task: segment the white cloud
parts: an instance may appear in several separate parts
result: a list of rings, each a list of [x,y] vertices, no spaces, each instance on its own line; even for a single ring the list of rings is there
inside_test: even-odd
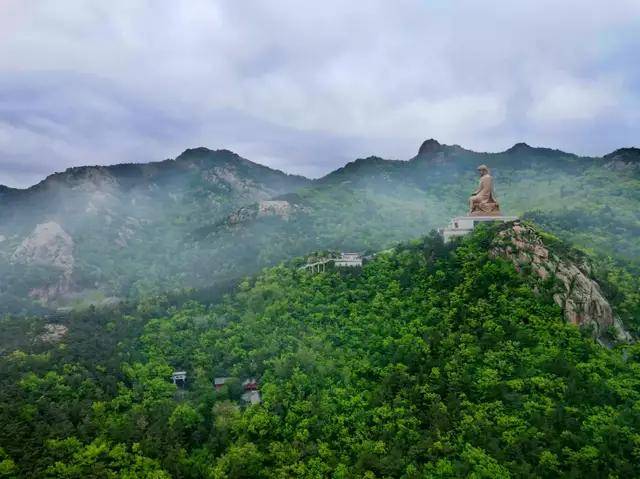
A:
[[[624,97],[624,92],[614,85],[586,82],[560,80],[547,85],[534,95],[533,106],[530,112],[531,118],[538,122],[548,122],[552,123],[576,120],[592,120],[605,113],[612,108],[620,106],[619,94]]]
[[[337,166],[347,155],[382,154],[403,158],[413,155],[421,140],[427,137],[487,150],[501,150],[522,139],[584,153],[600,153],[638,141],[633,120],[639,105],[640,70],[633,61],[640,46],[640,2],[621,0],[609,5],[595,0],[457,1],[381,0],[302,2],[287,0],[229,2],[225,1],[115,0],[100,3],[81,0],[1,0],[0,5],[0,121],[19,129],[33,129],[39,136],[37,141],[20,136],[21,146],[5,144],[0,151],[0,168],[20,150],[48,171],[91,160],[113,162],[139,160],[141,151],[163,158],[200,143],[212,147],[238,145],[246,156],[262,159],[287,170],[317,175]],[[45,143],[51,153],[46,160],[36,156]],[[41,126],[47,122],[58,123],[58,128]]]

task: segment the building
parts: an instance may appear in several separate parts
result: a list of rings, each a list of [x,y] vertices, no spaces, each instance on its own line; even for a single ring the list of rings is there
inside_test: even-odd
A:
[[[335,259],[334,263],[336,267],[362,267],[363,263],[363,258],[361,254],[357,253],[345,253],[341,253],[339,258]]]
[[[519,218],[515,216],[461,216],[459,217],[454,217],[446,228],[440,229],[439,231],[442,236],[445,243],[451,241],[452,238],[463,236],[473,231],[476,225],[485,222],[508,222],[517,220]]]
[[[254,378],[249,378],[242,383],[243,389],[246,391],[254,390],[258,390],[258,383],[256,379]]]
[[[218,377],[214,378],[214,386],[216,391],[217,391],[221,390],[224,385],[229,381],[235,379],[234,377]]]
[[[261,403],[261,396],[259,391],[257,390],[250,390],[243,393],[241,397],[243,401],[252,405],[259,404]]]
[[[241,397],[243,401],[252,405],[261,403],[261,397],[258,386],[258,382],[255,378],[251,378],[246,380],[242,384],[244,391]]]
[[[184,387],[186,383],[187,375],[188,374],[184,371],[174,371],[172,374],[172,382],[177,386]]]

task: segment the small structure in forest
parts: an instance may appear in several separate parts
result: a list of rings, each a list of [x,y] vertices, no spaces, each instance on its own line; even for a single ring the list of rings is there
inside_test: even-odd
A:
[[[246,379],[242,384],[244,390],[247,391],[254,390],[258,390],[258,383],[256,379],[254,378],[249,378],[251,379]]]
[[[334,253],[329,256],[321,257],[309,257],[306,264],[299,269],[304,269],[312,273],[318,273],[326,271],[326,264],[333,263],[336,268],[362,267],[364,257],[359,253],[341,252],[338,257],[336,253]]]
[[[363,263],[363,258],[361,254],[357,253],[350,253],[342,252],[339,258],[335,259],[335,263],[334,263],[336,267],[362,267]]]
[[[253,378],[248,378],[241,383],[242,391],[241,400],[252,405],[261,403],[261,396],[257,379]],[[220,391],[224,386],[233,381],[237,381],[237,377],[216,377],[214,380],[214,386],[216,391]]]
[[[456,237],[463,236],[472,232],[478,224],[488,222],[510,222],[515,221],[519,218],[515,216],[463,216],[459,217],[454,217],[446,228],[439,230],[445,243]]]
[[[326,265],[334,261],[334,258],[326,257],[321,258],[309,258],[306,265],[303,266],[299,269],[304,269],[312,273],[318,273],[326,271]]]
[[[251,391],[247,391],[242,394],[242,399],[243,401],[252,405],[259,404],[261,403],[261,396],[259,391],[257,390],[249,390]]]
[[[214,386],[216,391],[217,391],[221,390],[224,385],[229,381],[235,379],[234,377],[218,377],[214,378]]]
[[[241,396],[242,400],[253,405],[261,403],[261,397],[258,386],[257,380],[254,377],[249,379],[245,380],[242,384],[244,392]]]
[[[172,374],[172,383],[179,387],[184,387],[186,384],[187,375],[186,371],[174,371]]]

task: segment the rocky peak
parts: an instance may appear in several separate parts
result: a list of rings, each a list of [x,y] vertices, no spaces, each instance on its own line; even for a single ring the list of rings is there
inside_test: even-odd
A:
[[[422,155],[432,154],[441,151],[443,145],[436,140],[432,138],[423,142],[419,149],[418,154],[419,156]]]
[[[629,148],[622,148],[606,155],[602,158],[606,161],[605,167],[611,169],[617,170],[636,169],[640,168],[640,148],[631,147]]]
[[[192,148],[186,150],[177,157],[176,158],[176,162],[186,162],[190,161],[198,163],[203,161],[215,163],[250,163],[249,160],[246,160],[230,150],[224,149],[214,150],[204,147],[198,147]]]
[[[37,225],[34,229],[22,242],[15,251],[12,259],[16,262],[42,264],[53,266],[65,270],[73,269],[73,240],[69,234],[56,222],[50,221]]]
[[[518,153],[529,152],[535,149],[526,143],[524,142],[518,142],[511,147],[505,152],[512,153]]]
[[[579,326],[589,326],[593,328],[594,336],[603,342],[608,334],[618,341],[630,341],[631,337],[614,313],[610,304],[603,294],[597,282],[591,278],[591,265],[584,259],[568,258],[556,253],[545,243],[540,235],[531,226],[516,222],[498,233],[494,240],[490,252],[495,257],[502,257],[511,261],[519,272],[531,271],[531,279],[535,283],[534,287],[537,291],[543,282],[554,277],[556,281],[553,291],[553,300],[562,308],[566,321]]]
[[[540,157],[546,157],[553,158],[560,156],[575,157],[576,155],[572,154],[556,149],[540,147],[533,147],[524,142],[519,142],[514,145],[503,153],[513,155],[526,155]]]
[[[56,222],[51,221],[36,225],[34,230],[25,238],[12,255],[12,260],[17,263],[32,264],[51,266],[60,270],[59,280],[54,284],[49,284],[41,288],[35,289],[31,292],[32,297],[37,297],[45,302],[53,298],[68,292],[70,288],[74,264],[73,248],[74,244],[72,237]]]

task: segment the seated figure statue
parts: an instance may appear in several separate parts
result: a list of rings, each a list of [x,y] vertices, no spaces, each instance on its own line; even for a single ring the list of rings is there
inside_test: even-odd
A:
[[[479,187],[472,195],[469,199],[469,216],[501,216],[498,202],[496,201],[493,189],[493,181],[487,166],[483,164],[478,167],[477,169],[480,175]]]

